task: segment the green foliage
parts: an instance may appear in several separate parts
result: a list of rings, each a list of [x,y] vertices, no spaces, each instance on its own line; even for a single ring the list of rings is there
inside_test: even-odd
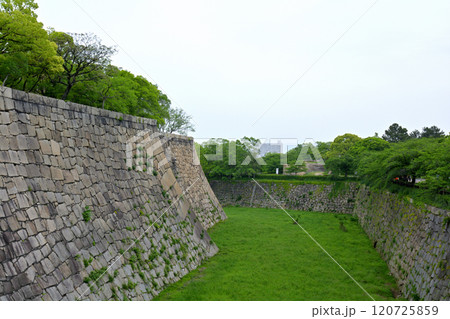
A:
[[[90,259],[83,259],[83,263],[85,267],[87,267],[92,263],[93,259],[93,257],[88,258]]]
[[[336,176],[343,175],[347,176],[349,175],[353,175],[355,171],[357,166],[355,158],[351,155],[349,154],[345,154],[337,157],[331,157],[327,160],[326,165],[327,168],[331,170],[333,175],[338,175]]]
[[[90,210],[89,206],[86,206],[82,214],[83,220],[86,222],[90,221],[91,217],[91,212],[92,214],[91,208]]]
[[[441,129],[436,126],[424,127],[421,133],[417,130],[412,131],[409,135],[407,129],[402,127],[396,123],[394,123],[386,130],[384,136],[383,134],[383,139],[387,141],[392,143],[396,143],[405,141],[409,139],[422,138],[437,138],[444,137],[445,133]]]
[[[58,74],[63,71],[62,65],[63,59],[57,55],[56,46],[49,38],[48,34],[43,28],[43,24],[37,21],[37,16],[34,11],[39,7],[33,0],[0,0],[0,83],[18,89],[28,91],[32,91],[36,90],[41,81],[51,76]]]
[[[280,173],[283,172],[283,166],[281,163],[280,158],[280,154],[274,153],[267,153],[263,158],[263,159],[267,165],[265,165],[261,167],[261,171],[266,174],[275,173],[277,168],[278,168]]]
[[[261,166],[266,163],[257,155],[259,150],[257,146],[260,142],[259,140],[252,138],[244,137],[242,140],[230,141],[223,139],[213,139],[199,146],[199,150],[200,162],[204,171],[206,176],[210,178],[233,178],[252,177],[261,171]],[[217,157],[212,159],[211,156]]]
[[[440,129],[436,126],[432,126],[430,127],[424,127],[420,136],[420,137],[431,138],[435,138],[444,137],[445,135],[445,133]]]
[[[191,116],[187,115],[182,109],[176,108],[169,109],[168,116],[165,123],[161,128],[163,132],[172,133],[176,132],[180,134],[185,135],[189,132],[195,132],[194,125],[192,124],[192,120]]]
[[[137,283],[134,283],[130,280],[129,279],[127,283],[123,283],[122,285],[122,289],[127,290],[133,290],[137,285]]]
[[[54,97],[60,98],[64,100],[68,98],[69,94],[74,86],[78,83],[95,81],[101,76],[101,72],[110,64],[110,57],[115,52],[114,48],[103,45],[98,37],[92,34],[87,34],[67,33],[52,31],[48,37],[57,44],[57,54],[62,57],[64,61],[63,65],[64,71],[58,76],[50,80],[54,88],[53,93]]]
[[[384,140],[385,140],[391,143],[396,143],[407,140],[410,136],[408,134],[408,130],[405,128],[396,123],[394,123],[386,130],[384,135],[382,136]]]
[[[167,128],[171,132],[185,133],[194,129],[190,119],[181,109],[171,109],[171,103],[168,97],[159,90],[157,86],[141,76],[137,76],[116,66],[111,65],[111,56],[116,52],[115,48],[104,45],[98,37],[92,34],[82,33],[68,33],[60,32],[50,29],[49,33],[43,29],[43,24],[37,21],[37,16],[35,11],[39,6],[32,0],[0,0],[0,83],[16,89],[38,93],[43,95],[142,117],[155,119],[160,127]],[[123,117],[119,116],[118,120],[123,122]]]
[[[94,283],[103,276],[103,274],[107,271],[107,267],[102,267],[102,268],[97,270],[93,270],[89,275],[88,277],[84,278],[84,282],[87,283],[88,283],[91,281],[95,282]]]
[[[351,149],[361,144],[362,139],[356,135],[347,133],[343,135],[336,137],[334,141],[330,144],[330,149],[326,155],[327,160],[326,163],[326,167],[331,170],[333,175],[343,175],[347,176],[349,175],[353,175],[357,166],[355,155],[352,154]]]
[[[360,160],[358,172],[361,177],[362,181],[371,186],[378,188],[384,188],[395,192],[414,195],[415,198],[428,203],[442,207],[448,207],[449,203],[450,181],[450,136],[442,138],[429,138],[411,139],[400,143],[392,144],[392,146],[381,151],[375,151],[364,153]],[[418,178],[422,178],[423,182],[417,183]]]

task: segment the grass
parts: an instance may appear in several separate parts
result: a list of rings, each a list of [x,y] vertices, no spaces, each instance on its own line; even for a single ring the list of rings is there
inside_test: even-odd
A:
[[[214,226],[209,232],[220,251],[197,269],[163,291],[155,300],[371,300],[282,210],[229,207],[225,209],[229,219]],[[289,211],[292,215],[376,300],[393,300],[393,293],[397,288],[394,280],[389,274],[387,266],[374,249],[371,242],[360,227],[355,218],[349,215],[344,215],[310,212]]]

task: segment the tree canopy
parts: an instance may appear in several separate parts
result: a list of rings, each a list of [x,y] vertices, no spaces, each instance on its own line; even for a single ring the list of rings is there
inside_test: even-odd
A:
[[[403,127],[396,123],[394,123],[386,130],[382,137],[385,140],[392,143],[395,143],[407,140],[409,137],[407,128],[403,128]]]
[[[37,16],[34,11],[39,7],[33,0],[0,0],[0,79],[3,85],[5,85],[27,91],[33,91],[41,81],[54,75],[62,71],[63,60],[57,53],[55,44],[49,38],[47,33],[43,28],[43,24],[37,21]]]
[[[172,109],[170,99],[158,87],[142,76],[136,75],[111,64],[111,57],[116,52],[115,48],[104,45],[96,35],[89,33],[65,33],[50,29],[48,33],[38,21],[35,10],[39,7],[34,0],[0,0],[0,84],[24,91],[31,92],[137,116],[155,119],[159,127],[171,132],[186,133],[194,130],[191,117],[179,108]]]
[[[187,115],[182,109],[176,108],[171,108],[165,124],[161,127],[163,131],[169,133],[173,133],[177,132],[181,134],[186,134],[190,131],[196,132],[193,125],[191,116]]]

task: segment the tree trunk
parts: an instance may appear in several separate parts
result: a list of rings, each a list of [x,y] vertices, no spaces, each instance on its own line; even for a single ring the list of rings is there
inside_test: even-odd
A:
[[[70,85],[69,84],[66,88],[66,89],[61,99],[64,100],[66,100],[71,90],[72,86]]]

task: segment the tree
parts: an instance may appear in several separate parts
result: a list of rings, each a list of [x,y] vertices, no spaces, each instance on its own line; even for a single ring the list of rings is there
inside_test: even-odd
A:
[[[326,167],[331,170],[333,175],[343,175],[346,177],[349,175],[355,174],[354,173],[356,169],[356,162],[354,157],[349,154],[344,154],[344,155],[337,157],[332,157],[328,159],[326,163]]]
[[[385,134],[381,137],[385,140],[391,143],[395,143],[407,140],[409,138],[408,131],[407,129],[402,127],[398,124],[394,122],[385,132]]]
[[[352,155],[358,157],[365,152],[370,151],[381,151],[385,149],[390,147],[390,144],[386,141],[380,138],[376,137],[367,137],[369,138],[362,139],[353,144],[350,148],[349,151]]]
[[[411,138],[421,138],[421,134],[417,129],[413,131],[409,134],[410,139]]]
[[[155,119],[158,125],[163,125],[169,116],[170,100],[158,90],[157,86],[151,83],[141,76],[136,76],[130,72],[108,64],[104,69],[97,71],[96,80],[92,81],[80,82],[75,84],[67,98],[68,100],[101,108],[133,115],[143,117]]]
[[[327,152],[331,151],[330,150],[331,142],[321,142],[319,141],[315,144],[317,144],[317,148],[323,159],[325,160],[327,159],[326,156]]]
[[[47,32],[43,29],[43,25],[37,21],[37,17],[34,12],[39,6],[32,0],[0,0],[0,79],[3,84],[15,88],[27,91],[34,91],[38,84],[45,78],[62,72],[62,65],[63,61],[57,54],[55,44],[49,40]]]
[[[421,134],[421,137],[428,138],[435,138],[444,137],[445,135],[445,133],[440,129],[436,126],[432,126],[430,127],[424,127]]]
[[[253,177],[258,173],[260,173],[265,163],[261,158],[256,158],[257,147],[260,143],[259,139],[244,137],[242,140],[230,141],[223,139],[213,139],[202,144],[200,148],[200,162],[206,176],[213,178],[232,178]],[[219,154],[218,158],[211,159],[209,155]]]
[[[353,145],[362,140],[359,136],[353,134],[347,133],[346,134],[336,137],[332,143],[330,145],[330,149],[327,154],[328,158],[341,156],[348,152]]]
[[[346,176],[355,173],[357,160],[356,162],[354,155],[351,154],[350,150],[354,145],[362,140],[361,138],[354,134],[346,133],[346,134],[336,137],[330,145],[330,150],[326,154],[326,167],[331,170],[333,175],[338,175],[343,174]]]
[[[277,167],[281,173],[283,166],[281,163],[281,158],[279,153],[272,153],[268,152],[270,153],[265,154],[263,158],[264,161],[267,165],[262,166],[262,172],[268,174],[275,174]]]
[[[63,91],[60,98],[65,100],[76,83],[98,80],[100,76],[99,72],[110,64],[110,58],[116,51],[114,48],[103,45],[98,37],[92,34],[69,34],[55,31],[50,34],[50,39],[58,45],[57,52],[64,60],[63,66],[64,70],[62,74],[53,80],[54,83],[62,85]]]
[[[170,117],[170,108],[171,102],[168,97],[159,90],[157,86],[149,82],[148,80],[141,76],[136,76],[133,81],[137,84],[136,91],[137,99],[138,99],[134,115],[150,118],[157,120],[158,125],[162,126]],[[184,134],[189,131],[194,131],[192,124],[187,125],[187,122],[185,127],[181,126],[179,130],[174,130]],[[192,119],[182,112],[182,114],[188,122]]]
[[[163,132],[172,133],[177,132],[184,135],[191,131],[195,132],[194,126],[191,122],[192,118],[188,115],[181,109],[177,108],[170,108],[169,111],[169,115],[165,124],[161,128]]]

